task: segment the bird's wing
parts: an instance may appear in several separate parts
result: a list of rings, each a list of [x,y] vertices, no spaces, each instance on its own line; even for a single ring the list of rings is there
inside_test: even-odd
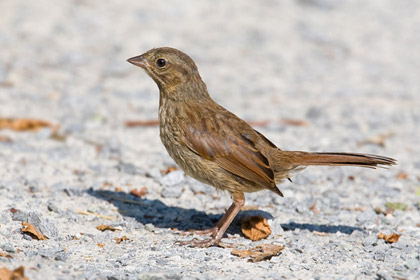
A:
[[[247,124],[234,115],[226,116],[213,116],[209,119],[201,119],[201,121],[189,122],[185,137],[186,145],[195,153],[203,158],[217,163],[220,167],[229,172],[240,177],[253,182],[265,188],[276,188],[273,171],[268,160],[255,145],[255,137],[259,137],[253,129]]]

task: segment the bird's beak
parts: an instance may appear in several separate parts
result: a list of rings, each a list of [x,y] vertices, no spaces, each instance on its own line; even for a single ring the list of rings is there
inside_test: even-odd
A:
[[[150,67],[150,66],[146,59],[141,55],[140,55],[138,56],[137,56],[127,59],[128,62],[133,64],[144,69],[146,69]]]

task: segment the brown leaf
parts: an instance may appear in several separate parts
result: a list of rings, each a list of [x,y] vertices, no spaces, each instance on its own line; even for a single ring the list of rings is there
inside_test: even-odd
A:
[[[114,239],[116,242],[116,244],[119,244],[124,241],[131,240],[129,239],[124,235],[125,236],[123,236],[120,238],[114,238]]]
[[[101,248],[105,247],[104,246],[104,244],[102,243],[97,243],[97,246]]]
[[[168,168],[160,171],[162,175],[165,175],[171,172],[178,170],[179,169],[175,166],[169,166]]]
[[[97,226],[96,228],[101,231],[103,232],[107,230],[114,231],[121,230],[116,228],[115,228],[111,226],[102,224],[102,225]]]
[[[408,174],[407,173],[402,171],[403,172],[401,172],[397,174],[397,178],[401,180],[404,180],[408,178]]]
[[[117,192],[123,192],[123,189],[120,187],[116,187],[115,190]]]
[[[24,268],[25,267],[21,266],[15,269],[16,270],[11,271],[4,267],[5,268],[0,268],[0,280],[29,280],[29,278],[25,277],[24,274]]]
[[[359,145],[371,144],[376,145],[383,147],[385,147],[386,141],[389,138],[395,135],[396,134],[392,132],[388,132],[388,133],[379,134],[379,135],[369,138],[364,141],[360,142]]]
[[[13,142],[11,138],[7,136],[1,135],[0,136],[0,142],[10,142],[8,143]]]
[[[0,257],[11,258],[13,258],[11,255],[1,252],[0,253]]]
[[[302,120],[286,119],[282,119],[282,123],[287,125],[298,126],[308,126],[308,123],[306,121]]]
[[[28,233],[29,234],[33,237],[37,238],[39,240],[44,240],[48,239],[46,236],[36,230],[36,228],[31,224],[26,222],[22,222],[22,227],[21,231],[24,233]]]
[[[136,188],[131,191],[130,194],[137,197],[141,198],[142,197],[148,193],[148,191],[146,187],[143,187],[139,190]]]
[[[317,209],[316,205],[316,202],[314,202],[309,208],[309,210],[313,212],[313,213],[317,215],[321,212]]]
[[[243,250],[233,249],[231,254],[244,258],[248,257],[252,258],[248,261],[255,262],[261,261],[267,259],[271,259],[271,257],[276,256],[280,253],[280,251],[284,249],[284,246],[279,245],[267,244],[263,244],[256,247],[252,248],[248,250]]]
[[[145,121],[127,121],[125,122],[125,126],[129,127],[144,126],[155,126],[159,125],[159,120],[147,120]]]
[[[45,127],[49,127],[57,129],[57,127],[46,121],[34,119],[22,119],[4,118],[0,118],[0,129],[9,129],[17,131],[36,131],[40,129]]]
[[[268,126],[270,123],[271,122],[267,120],[264,120],[260,121],[248,121],[248,124],[252,126],[256,126],[263,127]]]
[[[246,237],[254,241],[257,241],[262,239],[265,238],[271,234],[271,230],[266,219],[260,216],[252,216],[250,217],[246,217],[242,220],[241,225],[241,230],[245,237]]]
[[[314,230],[311,232],[315,235],[321,236],[325,236],[330,235],[326,232],[322,232]]]
[[[401,235],[394,233],[388,235],[382,234],[384,233],[379,233],[378,238],[380,239],[384,239],[386,243],[393,243],[398,242],[399,239]]]

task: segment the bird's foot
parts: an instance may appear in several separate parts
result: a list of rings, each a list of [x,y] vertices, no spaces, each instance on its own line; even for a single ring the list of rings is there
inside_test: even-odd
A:
[[[178,234],[186,236],[191,235],[210,236],[216,236],[217,233],[219,229],[217,228],[219,227],[214,227],[209,229],[203,230],[196,230],[180,231],[178,230],[177,232]]]
[[[194,239],[190,241],[178,241],[174,243],[178,245],[185,246],[199,248],[205,248],[210,247],[214,245],[219,245],[220,241],[221,240],[214,237],[204,240],[202,240]]]
[[[193,235],[208,236],[211,238],[203,240],[195,239],[194,239],[190,241],[179,241],[175,242],[175,244],[192,247],[204,248],[219,244],[221,238],[218,238],[217,235],[219,229],[216,225],[215,227],[209,229],[203,230],[197,230],[179,231],[178,233],[181,235]]]

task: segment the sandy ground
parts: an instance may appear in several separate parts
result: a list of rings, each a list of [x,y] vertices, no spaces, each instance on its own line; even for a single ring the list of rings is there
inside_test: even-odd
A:
[[[285,1],[156,1],[101,1],[94,0],[50,1],[2,0],[0,6],[0,118],[39,118],[60,126],[57,134],[48,128],[33,132],[1,130],[0,153],[0,266],[11,270],[23,265],[29,279],[373,279],[420,279],[420,210],[420,78],[420,3],[416,1],[360,1],[307,0]],[[162,172],[174,164],[159,141],[158,127],[125,127],[126,120],[157,120],[158,88],[146,74],[126,62],[127,58],[160,46],[177,47],[193,57],[214,99],[247,121],[270,121],[256,128],[284,150],[337,151],[375,153],[396,158],[399,165],[386,170],[366,170],[359,168],[308,168],[280,186],[284,199],[265,191],[247,195],[247,206],[258,206],[257,210],[243,212],[229,229],[225,241],[239,243],[248,248],[262,243],[285,245],[285,249],[277,256],[262,262],[252,263],[231,254],[231,249],[217,248],[198,249],[178,246],[173,242],[190,238],[177,235],[172,229],[205,228],[217,221],[231,203],[229,196],[184,176],[180,170],[162,176]],[[274,233],[264,240],[253,243],[242,236],[239,227],[241,217],[258,213],[268,218]],[[50,239],[37,240],[21,232],[23,222],[30,223]],[[379,233],[402,235],[397,243],[388,244],[377,238]],[[149,192],[141,198],[136,198],[129,192],[144,187]],[[118,230],[101,232],[95,228],[102,224],[113,226]],[[285,123],[281,119],[300,120],[308,125],[298,126]],[[403,209],[392,210],[389,203],[401,203]],[[119,244],[115,238],[128,238]]]

